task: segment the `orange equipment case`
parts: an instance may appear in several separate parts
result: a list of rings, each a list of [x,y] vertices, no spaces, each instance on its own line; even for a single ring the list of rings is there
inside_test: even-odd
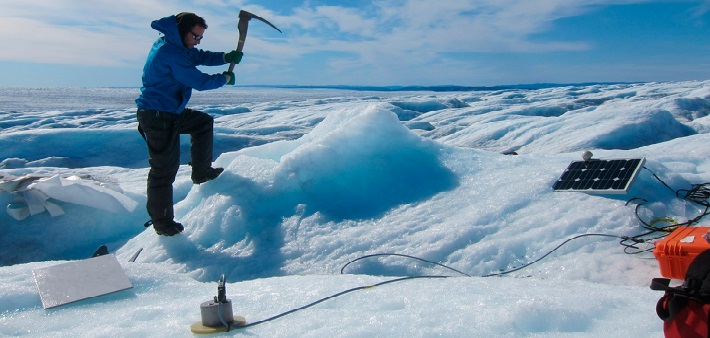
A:
[[[690,264],[697,255],[703,251],[710,249],[710,244],[706,238],[706,234],[710,231],[710,227],[679,227],[668,236],[662,240],[655,243],[654,255],[660,265],[660,269],[662,277],[684,280],[686,272]]]

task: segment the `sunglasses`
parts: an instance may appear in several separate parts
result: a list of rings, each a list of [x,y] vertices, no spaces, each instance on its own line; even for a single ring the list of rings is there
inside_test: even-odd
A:
[[[199,41],[205,36],[195,34],[194,32],[190,32],[195,40],[198,41]]]

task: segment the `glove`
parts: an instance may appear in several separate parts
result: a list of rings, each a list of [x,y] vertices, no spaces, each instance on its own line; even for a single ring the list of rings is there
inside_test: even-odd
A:
[[[232,72],[225,71],[225,72],[221,73],[226,76],[229,76],[229,79],[226,85],[234,85],[235,83],[235,74]]]
[[[239,64],[242,59],[244,53],[234,50],[228,53],[225,53],[224,58],[224,59],[226,63],[230,63],[234,62],[235,64]]]

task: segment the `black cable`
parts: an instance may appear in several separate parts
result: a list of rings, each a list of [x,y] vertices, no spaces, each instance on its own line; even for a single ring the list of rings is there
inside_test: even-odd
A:
[[[684,199],[705,207],[704,211],[693,219],[686,222],[690,225],[699,222],[701,218],[702,218],[710,213],[710,181],[705,183],[692,185],[691,190],[679,190],[676,195]],[[681,192],[685,192],[685,196],[680,196]]]
[[[710,206],[710,181],[705,183],[692,185],[690,190],[678,190],[676,193],[677,196],[695,203],[706,207]],[[685,196],[680,196],[680,192],[686,192]]]
[[[502,276],[520,270],[538,262],[545,258],[554,252],[567,243],[573,240],[584,237],[592,236],[596,236],[616,238],[622,239],[622,241],[626,240],[637,241],[637,240],[631,237],[602,234],[592,233],[590,234],[584,234],[573,237],[568,239],[564,241],[556,247],[541,257],[536,260],[532,261],[521,266],[510,270],[499,273],[494,273],[481,276],[482,277]]]
[[[640,237],[651,233],[658,232],[663,232],[670,233],[678,227],[678,224],[673,224],[668,226],[662,227],[656,227],[649,223],[645,222],[639,213],[640,208],[650,201],[637,197],[636,197],[627,201],[625,205],[627,206],[631,203],[637,201],[635,208],[635,214],[637,218],[641,223],[643,228],[651,231],[643,235],[635,236]]]
[[[408,277],[404,277],[388,280],[371,285],[355,287],[320,299],[301,307],[290,310],[266,319],[236,327],[241,329],[251,327],[275,320],[282,317],[293,313],[302,310],[309,308],[327,300],[335,298],[355,291],[367,289],[392,283],[407,280],[431,278],[447,278],[450,276],[412,276]]]
[[[649,172],[660,182],[670,190],[675,193],[677,193],[677,192],[656,175],[654,172],[647,168],[648,167],[643,166],[643,169],[645,169]]]
[[[347,263],[341,268],[340,273],[343,274],[346,267],[352,263],[356,262],[360,260],[369,258],[373,257],[384,256],[395,256],[408,258],[413,259],[432,264],[440,266],[458,273],[468,277],[473,277],[466,273],[462,272],[458,270],[442,264],[428,260],[409,255],[392,253],[376,253],[378,254],[373,254],[362,256],[358,258]]]
[[[266,319],[234,327],[236,329],[242,329],[266,323],[288,315],[311,307],[328,300],[353,292],[402,281],[418,279],[428,279],[449,278],[452,276],[441,276],[436,275],[432,276],[416,276],[402,277],[388,280],[371,285],[356,287],[342,291],[333,295],[322,298],[301,307],[289,310]],[[505,275],[525,268],[540,261],[571,241],[580,238],[594,236],[616,238],[626,241],[632,241],[636,243],[642,243],[644,242],[633,237],[593,233],[589,234],[583,234],[575,236],[564,241],[553,249],[541,257],[533,261],[516,268],[507,271],[479,276],[477,277],[489,277]],[[391,253],[378,253],[363,256],[348,262],[341,269],[341,274],[343,274],[346,267],[351,264],[360,260],[374,257],[389,256],[395,256],[418,260],[424,262],[433,264],[451,270],[468,277],[474,277],[469,274],[460,271],[454,268],[435,262],[410,255]]]
[[[637,254],[654,250],[653,246],[646,249],[642,249],[636,246],[636,244],[644,244],[652,243],[667,236],[667,232],[657,236],[648,238],[643,238],[659,231],[653,230],[647,232],[633,237],[629,237],[628,239],[620,241],[620,245],[624,246],[624,252],[627,254]],[[631,251],[632,248],[635,251]]]
[[[649,230],[650,232],[635,237],[637,238],[648,235],[655,232],[661,232],[665,234],[647,240],[653,240],[663,238],[680,226],[690,226],[698,222],[704,217],[710,214],[710,182],[699,184],[695,184],[691,185],[691,189],[685,190],[686,189],[675,190],[672,188],[651,170],[644,166],[643,168],[652,174],[654,178],[674,193],[676,197],[680,198],[705,207],[702,213],[694,218],[682,223],[675,222],[670,225],[662,227],[655,227],[652,221],[650,224],[644,221],[639,212],[640,208],[650,201],[637,197],[631,199],[626,202],[626,206],[635,201],[642,201],[636,204],[635,210],[635,214],[638,220],[642,223],[642,227]],[[624,250],[627,251],[628,247]]]
[[[576,239],[580,238],[593,236],[606,237],[621,239],[621,242],[625,242],[630,241],[637,244],[644,243],[646,241],[636,238],[645,235],[645,234],[632,237],[595,233],[590,233],[588,234],[582,234],[569,238],[536,260],[529,262],[521,266],[507,271],[477,276],[478,277],[488,277],[505,275],[520,270],[538,262],[545,258],[569,242]],[[475,277],[440,263],[435,262],[413,256],[401,254],[385,253],[379,253],[377,254],[373,254],[362,256],[345,264],[341,269],[341,274],[343,274],[346,267],[352,263],[363,259],[382,256],[395,256],[413,259],[437,265],[448,269],[469,277]],[[640,249],[630,244],[624,244],[625,246]]]

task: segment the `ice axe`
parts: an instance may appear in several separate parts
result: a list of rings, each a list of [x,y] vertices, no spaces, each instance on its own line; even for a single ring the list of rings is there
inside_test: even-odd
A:
[[[238,27],[239,35],[239,39],[237,47],[237,51],[241,52],[243,49],[245,40],[246,40],[249,22],[252,18],[257,19],[267,24],[281,33],[281,30],[265,19],[249,12],[244,10],[240,10],[239,15]],[[235,64],[233,60],[229,67],[229,72],[233,71]]]

